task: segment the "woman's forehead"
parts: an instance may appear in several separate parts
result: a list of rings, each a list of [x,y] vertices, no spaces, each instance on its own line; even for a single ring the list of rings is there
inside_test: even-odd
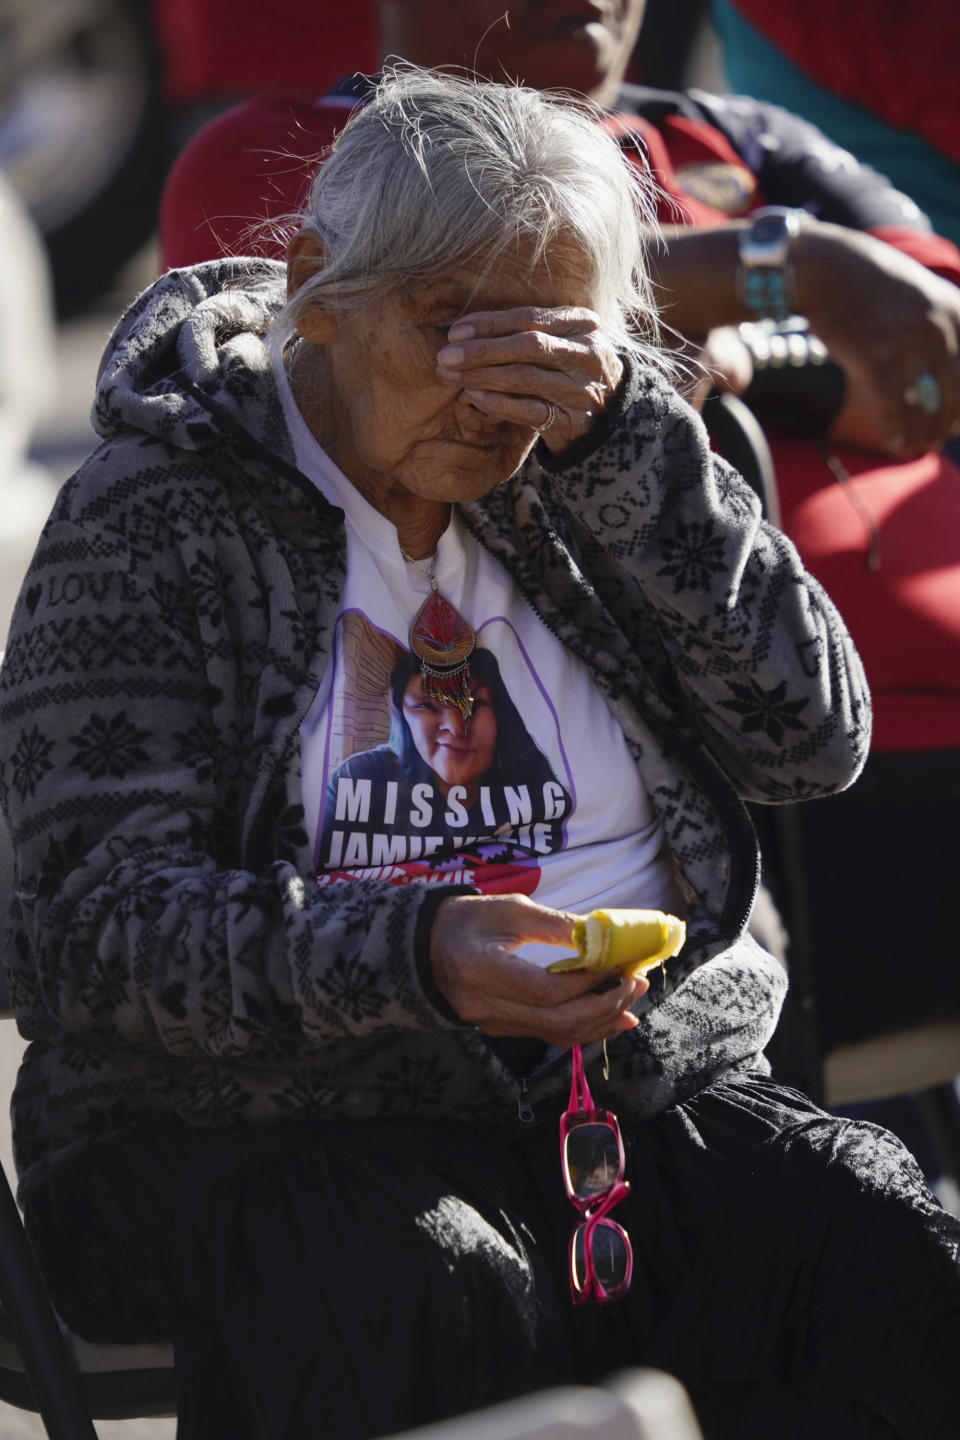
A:
[[[454,311],[503,309],[525,306],[557,307],[574,305],[592,307],[595,303],[592,269],[581,249],[568,245],[556,247],[532,264],[502,256],[453,269],[447,274],[432,279],[408,283],[403,292],[408,301],[414,308],[446,307]]]

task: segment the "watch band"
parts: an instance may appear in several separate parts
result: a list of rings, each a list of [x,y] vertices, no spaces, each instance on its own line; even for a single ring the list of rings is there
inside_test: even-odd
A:
[[[759,208],[751,217],[749,225],[740,232],[737,293],[754,316],[783,321],[794,313],[792,306],[792,272],[788,262],[791,242],[810,218],[805,211],[776,206]]]

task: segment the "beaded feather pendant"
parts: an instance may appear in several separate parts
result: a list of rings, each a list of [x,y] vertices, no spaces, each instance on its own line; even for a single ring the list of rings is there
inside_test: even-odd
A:
[[[432,590],[414,619],[409,632],[411,650],[420,661],[424,696],[457,709],[463,718],[465,729],[469,724],[475,706],[468,684],[469,668],[468,662],[477,642],[473,629],[455,607],[440,594],[435,581],[431,575]]]

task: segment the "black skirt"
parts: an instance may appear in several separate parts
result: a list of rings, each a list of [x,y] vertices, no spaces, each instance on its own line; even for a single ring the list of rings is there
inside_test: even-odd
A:
[[[93,1339],[174,1338],[180,1384],[179,1440],[279,1440],[316,1433],[342,1440],[385,1435],[553,1384],[592,1381],[630,1365],[666,1368],[688,1387],[707,1439],[850,1440],[954,1440],[958,1432],[957,1365],[960,1354],[960,1221],[942,1211],[901,1143],[878,1127],[825,1115],[800,1094],[758,1078],[721,1081],[648,1123],[624,1126],[631,1194],[614,1213],[631,1235],[636,1267],[629,1296],[607,1307],[571,1307],[566,1271],[567,1241],[576,1213],[565,1197],[559,1170],[556,1117],[481,1131],[456,1122],[310,1120],[225,1133],[191,1130],[172,1117],[158,1117],[70,1159],[27,1202],[28,1226],[61,1311],[71,1327]]]

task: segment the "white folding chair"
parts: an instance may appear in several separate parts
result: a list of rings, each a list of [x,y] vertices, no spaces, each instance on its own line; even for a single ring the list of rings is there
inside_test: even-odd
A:
[[[685,1389],[675,1377],[659,1370],[640,1367],[619,1373],[599,1387],[559,1387],[396,1436],[393,1440],[702,1440],[702,1433]]]

